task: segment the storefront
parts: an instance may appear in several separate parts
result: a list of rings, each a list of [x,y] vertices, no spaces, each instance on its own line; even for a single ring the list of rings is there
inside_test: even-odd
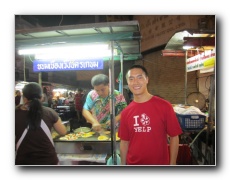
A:
[[[216,61],[216,55],[215,32],[200,32],[197,30],[185,30],[176,33],[173,35],[162,52],[163,56],[179,57],[180,56],[184,57],[185,67],[184,78],[184,104],[176,104],[174,109],[177,114],[180,123],[184,133],[181,136],[181,144],[189,147],[189,153],[191,153],[191,157],[200,165],[214,165],[216,162],[215,154],[216,150],[216,144],[215,140],[216,136],[216,119],[215,115],[216,107],[215,79]],[[188,75],[192,72],[196,72],[197,86],[198,91],[192,92],[188,92]],[[202,77],[209,77],[210,81],[208,83],[207,78]],[[208,91],[204,91],[205,87],[207,89],[208,86]]]

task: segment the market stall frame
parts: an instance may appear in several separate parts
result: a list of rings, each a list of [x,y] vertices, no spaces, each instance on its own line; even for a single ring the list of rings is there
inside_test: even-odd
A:
[[[122,21],[120,22],[116,22],[98,23],[77,25],[65,26],[61,26],[41,28],[21,30],[16,30],[15,35],[15,44],[16,50],[18,50],[30,47],[30,48],[55,45],[59,45],[64,42],[66,42],[66,44],[102,42],[109,42],[111,47],[111,56],[104,60],[110,60],[109,70],[110,86],[110,97],[113,98],[111,93],[114,89],[114,60],[120,60],[121,64],[121,73],[123,73],[123,60],[137,60],[142,58],[140,44],[141,37],[140,32],[139,25],[138,21]],[[115,126],[115,110],[113,101],[111,101],[110,109],[111,125],[111,145],[113,164],[117,165],[116,145]],[[114,56],[114,49],[116,49],[120,52],[118,56]],[[41,85],[41,73],[39,73],[38,81]]]

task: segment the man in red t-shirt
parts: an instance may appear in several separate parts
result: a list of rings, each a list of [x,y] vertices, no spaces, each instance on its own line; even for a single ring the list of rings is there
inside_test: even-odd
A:
[[[169,102],[163,99],[153,95],[149,93],[147,89],[148,79],[148,74],[144,66],[137,65],[133,65],[128,71],[126,77],[128,84],[129,88],[133,94],[134,99],[121,113],[120,128],[119,126],[118,136],[121,138],[120,145],[121,165],[176,165],[176,161],[179,147],[179,139],[178,135],[182,134],[182,130],[180,126],[172,106]],[[170,152],[168,152],[168,136],[169,138],[169,142]]]

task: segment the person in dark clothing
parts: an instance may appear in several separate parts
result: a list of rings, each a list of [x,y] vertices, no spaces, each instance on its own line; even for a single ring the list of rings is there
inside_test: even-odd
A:
[[[83,96],[83,92],[82,94],[83,90],[80,88],[79,88],[75,96],[75,108],[78,121],[81,121],[82,117],[83,102],[82,100]]]
[[[18,90],[16,90],[15,103],[16,106],[20,104],[21,94],[22,93]]]
[[[41,102],[42,96],[42,90],[39,84],[35,83],[29,83],[22,89],[23,95],[23,104],[16,107],[15,114],[15,146],[16,154],[15,165],[57,165],[59,161],[56,153],[51,134],[52,127],[59,134],[64,136],[67,132],[66,127],[63,125],[61,120],[57,113],[52,109],[48,107],[43,106]]]

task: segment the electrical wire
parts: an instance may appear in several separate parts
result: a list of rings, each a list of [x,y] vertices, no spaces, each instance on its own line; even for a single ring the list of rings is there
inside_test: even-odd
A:
[[[211,76],[210,75],[206,77],[205,83],[205,87],[209,92],[210,90],[210,81],[209,83],[209,87],[207,87],[208,82],[207,84],[207,82],[209,78],[211,82]]]
[[[30,61],[33,62],[33,60],[31,58],[29,54],[28,56]]]
[[[60,22],[59,25],[60,26],[63,20],[63,14]]]

